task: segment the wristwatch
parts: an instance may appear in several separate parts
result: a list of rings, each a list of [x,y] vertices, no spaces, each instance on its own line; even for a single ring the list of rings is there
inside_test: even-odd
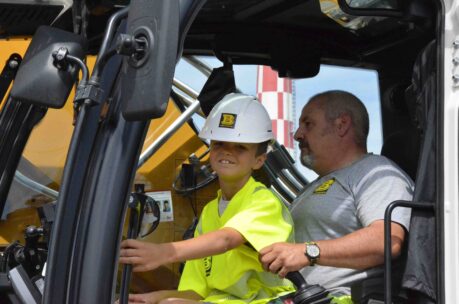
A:
[[[320,249],[316,242],[306,242],[305,244],[306,246],[305,251],[305,255],[308,259],[310,263],[310,266],[314,266],[317,262],[320,256]]]

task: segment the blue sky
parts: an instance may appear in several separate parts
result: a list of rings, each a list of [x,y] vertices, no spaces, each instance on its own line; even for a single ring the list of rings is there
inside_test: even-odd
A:
[[[368,139],[368,151],[376,154],[380,153],[382,142],[381,120],[380,113],[380,101],[377,74],[375,71],[355,68],[346,68],[322,65],[319,74],[312,78],[294,80],[295,96],[296,108],[295,106],[296,120],[294,124],[296,130],[300,114],[303,107],[310,97],[318,93],[328,90],[345,90],[354,94],[362,100],[366,106],[370,116],[370,133]],[[256,66],[234,66],[236,85],[242,92],[253,95],[256,95]],[[175,77],[184,82],[194,89],[199,92],[204,84],[206,78],[187,63],[181,61],[178,65],[176,70]],[[317,176],[314,172],[303,167],[297,158],[296,161],[296,166],[303,173],[307,179],[312,180]],[[202,59],[210,66],[216,67],[222,65],[218,60],[211,58]]]

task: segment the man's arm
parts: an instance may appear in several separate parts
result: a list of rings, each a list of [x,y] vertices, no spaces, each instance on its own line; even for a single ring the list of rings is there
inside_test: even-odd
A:
[[[320,249],[320,257],[318,261],[318,265],[337,267],[360,269],[364,269],[377,266],[384,262],[384,221],[378,220],[368,226],[343,237],[332,240],[310,240],[316,242]],[[276,273],[283,278],[289,272],[299,270],[304,267],[309,266],[309,261],[304,254],[305,248],[304,244],[275,243],[265,248],[260,251],[260,260],[265,270]],[[399,257],[405,236],[404,227],[394,222],[391,224],[392,246],[392,257]]]
[[[232,228],[223,228],[216,231],[201,235],[192,239],[176,242],[156,244],[143,242],[131,239],[123,241],[121,245],[120,258],[120,263],[129,264],[133,264],[133,271],[146,271],[155,269],[162,265],[177,262],[200,258],[220,254],[237,247],[245,243],[244,237],[236,230]]]

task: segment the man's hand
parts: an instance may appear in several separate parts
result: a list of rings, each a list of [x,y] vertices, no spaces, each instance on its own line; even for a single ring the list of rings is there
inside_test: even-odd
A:
[[[133,264],[133,272],[142,272],[156,269],[157,268],[162,265],[169,263],[169,257],[168,252],[166,247],[161,244],[148,243],[130,239],[121,242],[120,258],[118,262],[125,264]]]
[[[265,270],[279,275],[279,277],[284,278],[288,273],[293,271],[297,271],[309,265],[309,261],[304,254],[305,250],[305,245],[303,244],[279,243],[275,243],[262,249],[260,253],[259,259],[262,265]]]

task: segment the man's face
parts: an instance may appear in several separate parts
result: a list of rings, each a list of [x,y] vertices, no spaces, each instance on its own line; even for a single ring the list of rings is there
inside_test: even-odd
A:
[[[301,160],[302,164],[320,174],[326,169],[330,161],[333,161],[330,153],[334,147],[336,147],[334,124],[326,120],[325,113],[319,106],[320,100],[313,100],[304,107],[299,122],[299,126],[294,136],[295,140],[298,141],[301,154]]]

